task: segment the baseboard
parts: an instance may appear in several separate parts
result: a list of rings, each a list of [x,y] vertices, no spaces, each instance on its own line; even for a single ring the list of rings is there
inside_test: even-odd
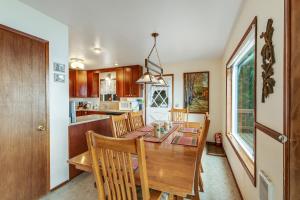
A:
[[[225,150],[224,149],[226,159],[229,166],[231,172],[233,176],[235,184],[236,184],[239,194],[242,200],[244,200],[244,199],[239,186],[236,179],[235,174],[233,172],[231,165],[229,161]]]
[[[58,189],[68,183],[70,180],[67,180],[65,181],[51,189],[50,192],[54,191]]]

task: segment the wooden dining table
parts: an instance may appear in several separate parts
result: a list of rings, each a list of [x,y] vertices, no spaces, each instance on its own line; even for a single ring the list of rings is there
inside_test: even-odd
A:
[[[197,134],[193,133],[182,133],[177,130],[170,134],[162,143],[145,142],[146,158],[147,171],[149,184],[149,188],[164,192],[181,197],[185,197],[188,195],[193,195],[193,188],[195,172],[196,147],[192,146],[186,146],[182,145],[172,144],[172,140],[173,140],[175,136],[186,136],[197,137]],[[92,172],[92,167],[90,155],[88,151],[70,159],[68,164],[74,165],[77,169],[88,172]],[[201,133],[202,125],[203,124],[194,122],[188,122],[182,125],[182,126],[186,127],[199,128]]]

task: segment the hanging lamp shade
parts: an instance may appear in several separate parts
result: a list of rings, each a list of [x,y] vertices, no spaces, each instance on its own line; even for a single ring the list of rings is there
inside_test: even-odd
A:
[[[163,77],[164,76],[160,75],[157,80],[158,80],[156,84],[153,85],[157,86],[168,87],[168,85],[163,78]]]
[[[158,79],[148,71],[144,73],[136,82],[138,84],[156,84],[158,83]]]

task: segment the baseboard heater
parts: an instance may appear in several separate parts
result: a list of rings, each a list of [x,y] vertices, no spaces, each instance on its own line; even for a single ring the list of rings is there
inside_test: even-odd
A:
[[[270,179],[265,173],[266,172],[260,171],[259,174],[259,194],[260,200],[274,200],[274,188],[273,184]]]

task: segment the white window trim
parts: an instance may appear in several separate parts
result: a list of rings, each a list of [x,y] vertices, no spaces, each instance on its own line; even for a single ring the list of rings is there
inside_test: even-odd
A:
[[[245,41],[243,45],[239,51],[238,50],[237,56],[233,59],[232,66],[233,67],[232,74],[232,109],[236,108],[237,106],[237,88],[238,90],[237,83],[237,79],[238,67],[237,67],[240,63],[243,57],[248,53],[249,53],[249,50],[255,46],[255,34],[251,33]],[[243,149],[251,160],[254,161],[254,149],[251,149],[247,143],[242,139],[238,133],[237,128],[237,115],[232,110],[232,135]]]

